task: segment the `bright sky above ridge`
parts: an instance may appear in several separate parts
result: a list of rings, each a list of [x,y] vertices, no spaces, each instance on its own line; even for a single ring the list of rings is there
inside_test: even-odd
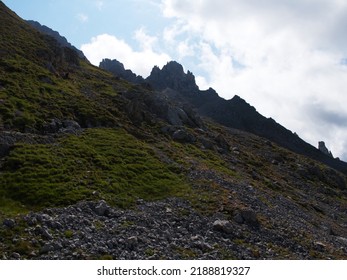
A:
[[[261,114],[274,119],[289,129],[298,133],[304,139],[316,147],[318,141],[323,140],[335,155],[347,161],[347,1],[343,0],[147,0],[41,0],[22,1],[14,0],[2,1],[23,18],[35,20],[57,31],[68,39],[72,44],[81,49],[92,63],[97,65],[102,58],[115,58],[136,73],[147,77],[154,65],[163,66],[168,60],[175,60],[194,73],[201,89],[211,86],[224,98],[228,99],[238,94],[257,109]]]

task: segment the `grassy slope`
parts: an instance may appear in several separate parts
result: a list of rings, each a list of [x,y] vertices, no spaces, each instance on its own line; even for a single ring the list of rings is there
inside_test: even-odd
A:
[[[112,204],[125,207],[131,205],[137,198],[156,199],[178,194],[186,189],[187,185],[181,177],[176,173],[174,167],[162,164],[155,156],[151,148],[145,143],[138,140],[121,129],[87,129],[79,136],[72,136],[61,138],[55,145],[49,144],[43,145],[17,144],[5,161],[2,174],[0,178],[0,184],[5,187],[2,190],[4,196],[20,202],[29,207],[59,206],[71,204],[84,199],[95,199],[99,197],[107,199]]]

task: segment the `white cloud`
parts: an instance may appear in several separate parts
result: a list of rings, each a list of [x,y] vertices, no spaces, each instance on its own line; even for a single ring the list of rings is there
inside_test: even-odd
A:
[[[346,154],[347,143],[342,141],[347,138],[347,124],[343,125],[344,116],[340,113],[345,111],[344,104],[347,104],[347,97],[344,93],[347,87],[347,68],[340,63],[347,57],[347,37],[343,36],[347,21],[347,1],[337,0],[262,0],[201,0],[197,1],[181,0],[162,0],[162,10],[164,15],[175,20],[174,24],[164,30],[164,40],[172,45],[179,46],[188,40],[195,43],[194,51],[199,62],[197,68],[207,74],[196,81],[205,87],[207,83],[225,98],[231,98],[234,94],[238,94],[252,104],[264,115],[273,118],[314,145],[320,140],[324,140],[336,157]],[[178,57],[182,50],[178,49]]]
[[[100,12],[103,8],[104,4],[103,0],[97,0],[95,3],[95,5]]]
[[[138,42],[143,50],[148,50],[152,51],[152,50],[157,42],[158,40],[156,37],[148,35],[146,32],[144,27],[141,28],[135,31],[135,33],[134,37]]]
[[[83,23],[87,22],[89,18],[88,15],[87,15],[83,13],[79,13],[78,15],[77,13],[77,19]]]
[[[135,33],[135,37],[139,42],[141,47],[140,51],[135,51],[132,47],[122,40],[114,36],[107,34],[103,34],[92,38],[90,42],[82,45],[81,49],[89,60],[93,64],[98,66],[100,62],[103,58],[116,59],[123,63],[126,69],[130,69],[140,76],[147,77],[155,64],[161,67],[167,63],[171,58],[165,53],[154,51],[152,47],[156,39],[152,38],[149,42],[145,41],[151,36],[146,35],[143,30],[139,30]]]

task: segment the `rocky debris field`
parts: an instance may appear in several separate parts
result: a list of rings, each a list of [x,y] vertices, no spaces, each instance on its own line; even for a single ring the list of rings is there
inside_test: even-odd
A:
[[[333,258],[347,255],[347,239],[335,236],[327,232],[324,240],[311,239],[302,235],[302,230],[295,231],[295,226],[302,226],[299,221],[288,221],[288,228],[272,230],[264,227],[258,215],[251,209],[237,212],[232,218],[222,213],[217,213],[210,216],[201,215],[186,202],[180,199],[173,198],[155,202],[147,202],[140,200],[134,210],[123,210],[111,207],[103,200],[96,202],[81,202],[75,205],[64,208],[52,208],[36,213],[30,213],[20,218],[4,220],[1,227],[2,234],[1,243],[6,244],[12,250],[7,249],[1,259],[156,259],[274,259],[283,258],[306,259],[329,255]],[[18,232],[20,227],[22,233],[11,235],[12,240],[5,240],[7,231]]]

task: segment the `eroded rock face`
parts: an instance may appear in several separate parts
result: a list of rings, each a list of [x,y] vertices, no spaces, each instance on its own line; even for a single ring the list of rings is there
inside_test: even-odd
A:
[[[326,146],[324,141],[320,141],[318,144],[318,147],[319,151],[320,151],[326,155],[327,155],[332,158],[333,158],[332,152],[328,150],[328,148]]]
[[[193,109],[188,106],[181,106],[172,102],[166,98],[161,93],[155,92],[150,93],[144,92],[127,92],[122,95],[130,101],[126,107],[126,111],[129,117],[134,123],[139,124],[144,121],[149,122],[155,121],[156,118],[159,118],[167,122],[171,125],[176,126],[182,126],[186,125],[194,128],[198,127],[200,128],[204,126],[203,122],[200,117]]]

